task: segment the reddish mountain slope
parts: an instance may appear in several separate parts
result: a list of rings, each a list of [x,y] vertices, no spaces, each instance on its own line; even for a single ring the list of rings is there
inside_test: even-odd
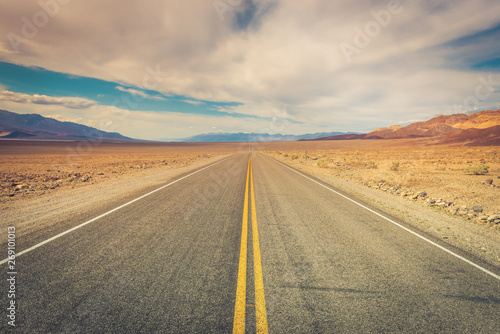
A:
[[[392,127],[373,130],[367,134],[366,138],[376,138],[393,139],[400,138],[423,137],[433,137],[445,134],[459,132],[464,129],[471,129],[469,128],[481,129],[488,128],[493,126],[500,125],[500,109],[493,111],[483,111],[478,113],[472,114],[441,115],[433,118],[427,121],[414,123],[404,127]]]
[[[319,138],[314,140],[339,140],[362,139],[397,139],[427,137],[439,137],[438,142],[448,143],[469,142],[469,145],[497,145],[500,140],[500,110],[492,110],[469,114],[441,115],[426,121],[414,123],[404,127],[395,125],[385,128],[376,129],[368,133],[359,135],[345,135]]]
[[[477,129],[471,128],[467,129],[445,136],[440,136],[438,142],[439,143],[456,143],[469,142],[466,146],[500,146],[500,125],[495,126],[483,129]]]

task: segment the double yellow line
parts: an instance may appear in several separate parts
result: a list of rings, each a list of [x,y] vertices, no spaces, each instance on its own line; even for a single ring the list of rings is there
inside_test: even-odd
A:
[[[246,297],[247,256],[248,228],[249,192],[251,199],[251,215],[253,247],[255,298],[256,328],[256,333],[268,333],[268,327],[266,311],[264,290],[260,250],[259,241],[253,180],[252,157],[250,154],[248,164],[245,194],[241,240],[239,263],[237,286],[235,308],[233,328],[233,334],[240,333],[245,333]],[[249,190],[249,183],[250,185],[250,193]]]

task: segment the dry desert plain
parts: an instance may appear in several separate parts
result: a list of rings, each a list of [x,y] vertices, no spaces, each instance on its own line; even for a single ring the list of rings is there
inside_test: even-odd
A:
[[[328,175],[354,182],[433,207],[437,210],[460,216],[470,221],[500,231],[500,155],[500,146],[491,146],[435,145],[431,138],[416,139],[323,141],[280,142],[259,144],[258,148],[276,159],[302,169],[306,172],[317,175]]]
[[[207,144],[132,142],[53,141],[3,140],[0,144],[0,203],[12,202],[22,199],[42,196],[66,188],[72,188],[86,186],[125,176],[139,176],[145,173],[150,174],[160,170],[175,169],[218,156],[228,154],[243,149],[241,144]],[[246,150],[249,144],[243,144]]]
[[[471,147],[460,145],[434,145],[431,139],[402,139],[397,140],[360,140],[239,143],[112,143],[33,141],[0,141],[0,206],[3,213],[13,217],[22,216],[23,207],[30,206],[32,211],[72,194],[76,190],[91,192],[113,187],[119,181],[133,180],[136,188],[144,180],[160,179],[158,175],[176,175],[210,163],[235,152],[248,152],[250,147],[318,178],[377,206],[392,213],[420,229],[441,239],[449,239],[450,244],[466,250],[492,264],[500,264],[500,196],[500,150],[499,146]],[[479,175],[472,173],[479,168]]]

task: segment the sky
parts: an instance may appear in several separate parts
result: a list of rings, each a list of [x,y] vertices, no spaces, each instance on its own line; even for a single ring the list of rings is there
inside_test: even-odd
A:
[[[340,131],[366,132],[376,128],[425,120],[437,115],[500,109],[500,2],[496,0],[349,1],[331,0],[150,0],[146,1],[116,0],[99,1],[49,0],[31,1],[1,0],[0,5],[0,109],[21,113],[35,113],[65,121],[71,121],[139,139],[156,140],[173,140],[209,132],[245,132],[278,134],[297,134]]]

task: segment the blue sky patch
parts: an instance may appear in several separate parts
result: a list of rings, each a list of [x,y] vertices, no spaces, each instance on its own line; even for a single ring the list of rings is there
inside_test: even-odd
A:
[[[93,78],[70,75],[51,71],[37,67],[27,67],[5,62],[0,62],[0,84],[4,85],[8,90],[32,95],[36,94],[57,97],[63,97],[67,96],[84,98],[95,101],[101,105],[115,106],[122,109],[164,112],[176,112],[220,116],[245,117],[256,118],[258,117],[224,111],[242,104],[235,102],[216,102],[199,100],[179,95],[164,95],[156,91],[146,90],[133,86],[126,86],[119,83],[106,81]]]

